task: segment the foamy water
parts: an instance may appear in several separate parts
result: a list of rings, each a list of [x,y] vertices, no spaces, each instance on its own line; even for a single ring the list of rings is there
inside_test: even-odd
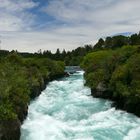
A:
[[[67,78],[64,78],[58,81],[54,81],[49,84],[39,97],[30,104],[27,118],[21,128],[21,140],[140,140],[140,119],[132,114],[127,113],[123,111],[116,110],[111,107],[111,102],[106,100],[98,99],[94,98],[90,96],[90,89],[84,86],[83,72],[79,72],[74,74]]]

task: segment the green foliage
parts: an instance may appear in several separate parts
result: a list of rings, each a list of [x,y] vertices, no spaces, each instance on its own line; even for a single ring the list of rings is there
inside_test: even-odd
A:
[[[133,34],[130,38],[130,44],[133,45],[140,45],[140,33],[138,34]]]
[[[85,71],[89,71],[92,70],[90,69],[95,70],[104,66],[110,56],[111,52],[111,50],[109,51],[110,50],[106,51],[108,50],[104,51],[99,51],[88,54],[84,59],[81,65],[84,69]]]
[[[140,33],[138,34],[134,34],[129,37],[121,35],[119,35],[111,37],[106,37],[106,38],[104,41],[102,38],[98,40],[98,42],[94,45],[94,49],[96,50],[107,49],[111,49],[109,48],[114,49],[121,47],[125,45],[140,45]]]
[[[103,39],[101,37],[98,42],[94,45],[94,49],[100,49],[104,47],[105,43]]]
[[[64,72],[64,63],[60,61],[53,61],[47,58],[40,58],[36,57],[28,58],[24,58],[19,55],[15,52],[13,52],[6,57],[1,59],[0,64],[0,120],[14,119],[18,118],[22,118],[22,112],[27,106],[32,97],[32,92],[36,90],[33,89],[36,89],[41,90],[45,83],[54,77],[58,75],[62,75]]]
[[[103,69],[99,69],[94,72],[88,73],[90,74],[85,75],[85,77],[87,81],[86,85],[87,85],[93,88],[96,88],[98,84],[100,81],[104,81],[105,77],[105,71]]]
[[[14,111],[12,107],[7,103],[8,104],[2,104],[1,102],[0,109],[0,119],[3,120],[7,120],[16,119],[17,117],[16,113],[14,113]]]
[[[109,92],[108,91],[110,97],[120,101],[123,100],[126,107],[128,105],[130,110],[135,110],[137,104],[140,104],[140,47],[138,46],[124,46],[124,47],[113,50],[102,50],[91,53],[86,56],[85,57],[81,65],[85,71],[85,74],[86,84],[93,89],[96,89],[99,83],[101,82],[105,83],[106,86]],[[137,109],[136,113],[140,115],[140,113]],[[133,109],[130,107],[133,106]]]
[[[107,81],[109,79],[110,75],[110,69],[111,69],[110,65],[111,61],[108,61],[111,59],[112,55],[112,50],[106,50],[102,51],[99,51],[88,54],[84,59],[81,65],[81,66],[85,71],[86,72],[85,77],[87,82],[86,84],[93,88],[95,88],[101,80],[102,81]]]
[[[83,47],[79,47],[75,49],[70,52],[71,51],[67,51],[67,53],[64,49],[61,53],[59,49],[56,50],[56,54],[55,52],[54,54],[49,51],[44,51],[43,54],[40,54],[40,57],[47,57],[54,60],[60,60],[64,62],[66,63],[64,64],[71,66],[69,65],[75,66],[80,65],[81,61],[82,63],[83,56],[85,56],[85,55],[93,50],[93,46],[91,45],[86,45]]]

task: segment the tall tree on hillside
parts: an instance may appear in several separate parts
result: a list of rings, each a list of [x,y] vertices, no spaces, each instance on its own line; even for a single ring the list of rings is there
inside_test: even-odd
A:
[[[139,34],[135,34],[131,35],[130,40],[130,44],[133,45],[140,45],[140,32]]]
[[[112,39],[111,37],[106,37],[105,42],[105,47],[108,48],[112,48],[112,44],[113,46],[112,42],[113,44]]]
[[[66,53],[65,49],[63,49],[62,54],[62,58],[65,58],[67,53]]]
[[[128,42],[128,37],[120,35],[112,37],[112,38],[113,47],[112,45],[113,48],[117,47],[121,47],[125,45],[128,45],[129,40]]]
[[[59,48],[57,48],[55,55],[55,59],[58,60],[62,59],[61,58],[60,59],[61,55]]]
[[[101,37],[98,42],[94,45],[94,49],[100,49],[104,47],[104,41]]]

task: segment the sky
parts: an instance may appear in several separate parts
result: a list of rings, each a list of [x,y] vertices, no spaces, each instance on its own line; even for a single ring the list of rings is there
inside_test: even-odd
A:
[[[39,49],[44,50],[50,50],[53,52],[55,52],[57,48],[68,50],[74,49],[85,44],[95,44],[100,37],[111,36],[115,34],[133,32],[131,33],[139,32],[140,26],[140,0],[0,0],[0,31],[1,49],[12,50],[17,50],[21,52],[37,52]]]

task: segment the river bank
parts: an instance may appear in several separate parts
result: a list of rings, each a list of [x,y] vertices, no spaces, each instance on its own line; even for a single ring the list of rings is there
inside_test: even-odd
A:
[[[112,97],[112,95],[113,93],[109,91],[104,91],[104,89],[100,88],[101,89],[96,88],[98,89],[91,89],[91,95],[96,98],[104,99],[108,100],[113,101],[111,106],[114,107],[116,108],[114,109],[118,109],[123,110],[129,113],[131,113],[139,117],[140,117],[140,113],[139,112],[140,108],[140,104],[137,103],[139,102],[133,103],[134,102],[130,103],[127,103],[127,99],[122,97]]]
[[[92,53],[89,53],[84,59],[82,64],[81,65],[84,70],[85,70],[85,74],[84,76],[86,81],[86,85],[90,87],[92,92],[92,95],[95,97],[107,99],[114,101],[114,105],[117,109],[121,109],[134,114],[140,117],[140,60],[140,47],[138,46],[123,46],[122,48],[118,48],[113,50],[111,49],[99,50]]]
[[[36,58],[38,57],[30,58],[23,58],[15,53],[14,54],[10,54],[6,57],[5,58],[1,58],[0,65],[0,80],[1,78],[0,87],[0,136],[0,140],[19,140],[20,138],[20,128],[28,113],[28,106],[32,100],[33,100],[38,96],[40,95],[41,91],[45,89],[47,84],[51,81],[65,76],[64,67],[64,63],[60,61],[55,61],[45,58]]]
[[[18,117],[19,118],[14,120],[0,121],[0,140],[19,140],[21,135],[20,128],[21,130],[21,126],[24,120],[24,118],[25,120],[28,114],[28,103],[24,108],[23,107],[21,111],[20,109],[20,116]],[[44,80],[43,84],[39,87],[34,87],[34,89],[32,89],[31,94],[32,92],[32,96],[30,101],[34,100],[34,99],[40,95],[42,91],[46,88],[47,84],[52,81],[55,80],[59,79],[67,75],[65,74],[67,73],[64,73],[60,75],[54,75],[54,77],[52,77],[48,80],[49,79],[44,79]]]

